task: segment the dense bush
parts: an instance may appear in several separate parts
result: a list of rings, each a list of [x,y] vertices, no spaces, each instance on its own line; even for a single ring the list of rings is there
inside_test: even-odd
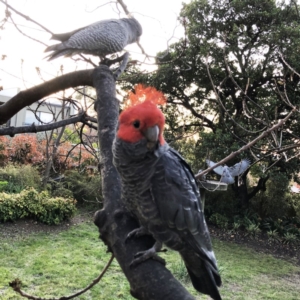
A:
[[[300,195],[295,194],[291,194],[289,190],[289,181],[284,174],[278,172],[273,175],[267,183],[266,191],[260,191],[251,201],[251,208],[260,215],[261,218],[271,217],[274,218],[282,218],[283,216],[290,217],[300,217]]]
[[[8,185],[8,182],[6,181],[0,181],[0,192],[5,191]]]
[[[208,217],[213,213],[218,213],[230,218],[233,218],[233,216],[239,213],[238,206],[238,200],[235,195],[229,184],[227,191],[216,191],[212,192],[206,191],[205,198],[206,198],[205,203],[205,208],[206,212],[205,212]]]
[[[64,199],[59,197],[55,198],[50,198],[48,192],[45,191],[40,193],[33,188],[22,190],[19,194],[14,194],[0,193],[0,222],[12,221],[26,217],[30,217],[47,224],[58,224],[64,220],[68,219],[73,216],[76,210],[75,203],[76,205],[76,200],[70,198]]]
[[[47,142],[45,138],[30,134],[21,134],[15,136],[12,138],[8,138],[0,136],[0,165],[4,166],[11,162],[18,164],[30,164],[38,166],[43,166],[47,161],[47,150],[49,155],[52,155],[51,150],[53,147],[54,140]],[[57,169],[62,170],[84,165],[95,163],[95,157],[80,144],[74,145],[69,141],[66,140],[61,142],[57,148],[56,154],[53,159],[54,165]]]
[[[59,192],[65,192],[65,189],[71,190],[75,199],[80,203],[89,202],[97,203],[97,205],[102,205],[102,191],[101,178],[99,173],[93,174],[93,175],[82,172],[80,172],[73,170],[65,172],[65,176],[62,184],[57,186],[57,191],[53,191],[55,195],[60,195]],[[64,189],[60,186],[62,185]]]
[[[11,164],[7,164],[4,168],[0,168],[0,181],[8,183],[6,184],[2,184],[2,190],[0,187],[0,191],[5,191],[9,193],[18,193],[27,187],[32,187],[39,190],[41,185],[41,181],[39,173],[36,168],[30,165],[18,165],[18,166]]]

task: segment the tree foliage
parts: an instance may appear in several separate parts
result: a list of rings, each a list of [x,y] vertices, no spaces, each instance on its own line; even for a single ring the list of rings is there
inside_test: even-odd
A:
[[[204,165],[204,159],[208,157],[216,162],[245,145],[293,111],[292,115],[283,126],[245,151],[242,156],[251,158],[254,164],[251,168],[252,184],[250,189],[236,182],[233,186],[236,195],[240,200],[240,205],[248,207],[250,198],[266,189],[266,183],[270,177],[275,184],[268,188],[276,189],[276,174],[280,173],[286,180],[281,181],[280,189],[286,189],[291,179],[297,180],[300,165],[298,157],[299,137],[298,107],[300,102],[299,83],[300,77],[296,70],[300,70],[299,53],[300,37],[299,8],[294,1],[273,1],[267,0],[255,1],[195,0],[183,7],[181,14],[181,20],[186,29],[186,37],[170,47],[169,51],[160,54],[160,64],[157,71],[151,74],[129,78],[133,84],[139,81],[155,86],[168,96],[169,105],[165,110],[169,127],[173,137],[193,134],[198,140],[195,144],[195,170]],[[234,164],[243,157],[239,156],[228,164]]]

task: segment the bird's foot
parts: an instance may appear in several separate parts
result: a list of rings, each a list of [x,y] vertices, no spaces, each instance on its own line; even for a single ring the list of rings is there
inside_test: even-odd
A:
[[[130,267],[134,267],[143,262],[149,259],[152,259],[157,261],[163,264],[164,265],[166,264],[165,260],[158,256],[157,253],[158,252],[164,252],[167,250],[161,250],[162,246],[162,243],[158,242],[154,242],[156,243],[149,249],[145,251],[141,251],[136,253],[134,256],[134,260],[131,262]]]
[[[141,227],[135,229],[128,233],[128,234],[125,240],[125,243],[127,243],[129,239],[133,238],[137,238],[145,235],[150,235],[150,234],[145,227],[141,226]]]
[[[119,67],[116,71],[113,72],[113,75],[114,77],[116,81],[125,70],[127,66],[129,58],[129,54],[130,53],[126,52],[119,58],[122,58],[121,63]]]

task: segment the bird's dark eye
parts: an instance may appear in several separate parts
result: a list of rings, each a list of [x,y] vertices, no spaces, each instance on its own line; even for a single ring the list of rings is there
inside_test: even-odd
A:
[[[135,120],[133,123],[133,125],[135,128],[139,128],[140,126],[140,121],[139,120]]]

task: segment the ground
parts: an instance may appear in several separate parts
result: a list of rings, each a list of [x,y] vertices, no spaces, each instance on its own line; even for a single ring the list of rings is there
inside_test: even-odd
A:
[[[300,253],[299,245],[288,244],[286,245],[278,242],[274,243],[270,243],[265,233],[260,234],[256,239],[247,237],[243,231],[239,231],[238,233],[231,233],[227,230],[223,230],[211,225],[210,230],[211,236],[220,240],[223,240],[238,244],[242,244],[259,252],[271,254],[276,257],[290,261],[300,266]],[[66,221],[59,225],[51,226],[40,223],[33,220],[21,220],[14,222],[0,223],[0,237],[10,237],[25,236],[29,234],[42,232],[51,233],[60,232],[80,223],[88,221],[89,222],[93,222],[94,211],[90,211],[79,214],[69,221]]]
[[[255,238],[248,237],[245,232],[241,230],[236,233],[231,233],[227,230],[225,231],[214,226],[209,226],[210,230],[211,236],[216,238],[220,240],[223,240],[238,244],[242,244],[248,247],[253,249],[257,252],[265,253],[270,254],[278,258],[284,259],[289,261],[295,263],[300,266],[300,249],[299,245],[291,244],[283,244],[279,242],[270,242],[265,232],[260,234]]]

